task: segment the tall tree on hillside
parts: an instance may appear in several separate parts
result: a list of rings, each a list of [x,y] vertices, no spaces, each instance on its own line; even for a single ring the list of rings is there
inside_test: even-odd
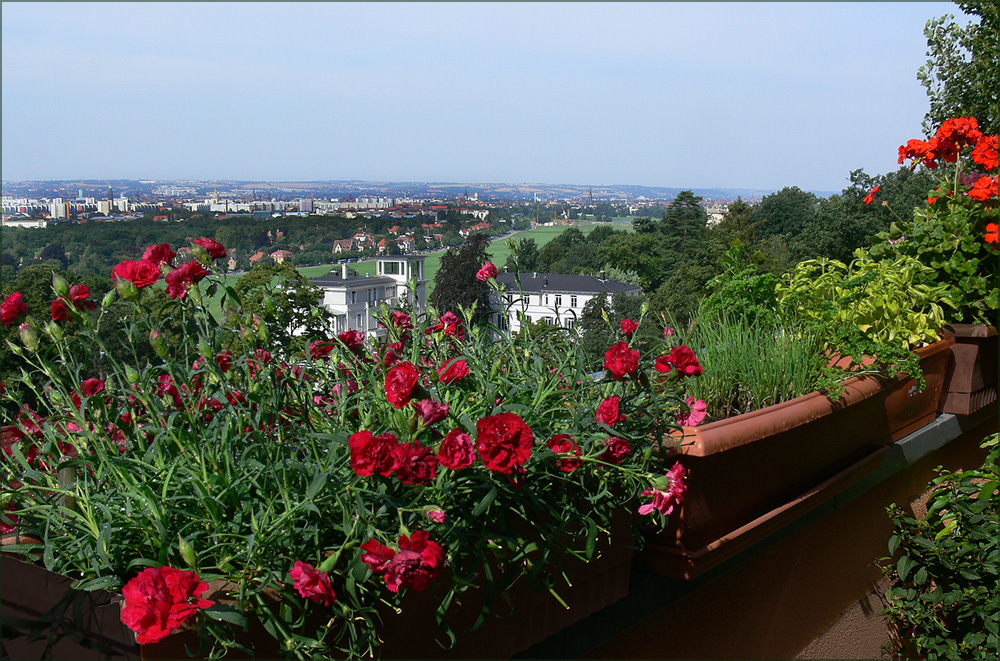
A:
[[[1000,43],[1000,5],[994,0],[965,0],[957,3],[963,12],[979,19],[962,26],[955,23],[953,14],[928,21],[924,31],[927,41],[929,60],[918,72],[917,77],[925,88],[930,101],[930,107],[924,121],[925,132],[930,135],[946,120],[953,117],[972,116],[978,118],[980,129],[986,134],[996,134],[1000,129]]]
[[[476,275],[481,267],[489,260],[487,249],[489,245],[489,237],[483,233],[475,233],[470,235],[464,245],[457,249],[451,248],[442,256],[441,265],[435,277],[435,286],[429,300],[439,313],[452,312],[459,314],[463,308],[471,308],[473,304],[477,304],[477,319],[469,321],[479,321],[489,312],[489,288],[486,283],[477,280]]]
[[[792,186],[767,196],[753,209],[750,218],[752,222],[757,224],[756,233],[759,240],[775,235],[794,236],[799,234],[815,215],[819,199],[813,194]]]

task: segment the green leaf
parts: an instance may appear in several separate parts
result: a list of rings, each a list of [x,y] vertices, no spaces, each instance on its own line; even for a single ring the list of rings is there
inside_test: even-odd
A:
[[[984,484],[977,497],[984,500],[989,498],[998,487],[998,480],[993,480]]]
[[[498,494],[498,488],[494,485],[490,490],[476,506],[472,513],[473,517],[477,517],[484,513],[490,505],[496,498]]]
[[[316,475],[307,489],[306,495],[307,499],[312,500],[316,496],[326,483],[328,476],[327,471]]]
[[[900,580],[905,580],[913,563],[908,556],[904,555],[899,558],[897,565],[897,570]]]
[[[232,606],[220,604],[218,603],[204,610],[205,614],[216,621],[225,621],[245,629],[248,625],[248,620],[245,614],[237,610]]]
[[[120,586],[121,582],[117,576],[112,575],[108,575],[84,581],[78,581],[72,584],[73,589],[87,592],[102,589],[114,588]]]
[[[925,583],[927,579],[927,571],[925,567],[920,567],[915,574],[913,579],[914,583],[919,585]]]
[[[890,554],[894,554],[899,546],[900,542],[900,538],[895,534],[890,537],[888,544],[888,550]]]

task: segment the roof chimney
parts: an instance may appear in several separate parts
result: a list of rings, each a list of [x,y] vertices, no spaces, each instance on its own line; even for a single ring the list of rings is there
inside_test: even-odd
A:
[[[606,277],[606,273],[604,269],[603,268],[600,272],[600,274],[599,279],[603,281]]]
[[[346,280],[348,277],[348,266],[346,263],[342,264],[342,270],[341,275],[342,279]]]
[[[533,272],[532,278],[533,276],[533,278],[537,278],[538,273],[537,272]]]

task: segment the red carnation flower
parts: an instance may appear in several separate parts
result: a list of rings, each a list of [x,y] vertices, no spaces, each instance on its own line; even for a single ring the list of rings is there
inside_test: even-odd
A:
[[[631,448],[628,442],[624,439],[617,437],[611,437],[605,442],[606,450],[600,455],[600,459],[606,463],[619,464],[632,452]]]
[[[176,253],[172,250],[170,244],[150,245],[145,251],[142,260],[153,264],[159,267],[160,265],[165,264],[172,266],[173,259],[176,257]]]
[[[596,418],[597,422],[613,426],[618,422],[626,418],[620,414],[620,397],[616,395],[605,399],[597,408]]]
[[[193,240],[194,243],[203,247],[212,259],[219,259],[227,257],[227,252],[225,247],[220,243],[210,238],[201,238]]]
[[[297,560],[289,575],[294,580],[294,587],[302,597],[329,607],[336,601],[336,595],[331,585],[329,574],[320,572],[310,564]]]
[[[27,313],[27,307],[21,292],[13,292],[0,305],[0,319],[3,325],[10,325],[19,322]]]
[[[512,474],[525,465],[530,457],[534,441],[533,432],[520,416],[509,411],[480,419],[477,423],[477,433],[476,450],[488,469],[505,474]]]
[[[362,561],[369,565],[373,572],[377,574],[384,574],[386,565],[392,560],[396,552],[392,549],[376,540],[372,539],[360,546],[364,552],[361,557]]]
[[[615,380],[620,380],[625,376],[634,373],[638,368],[639,352],[630,348],[627,342],[619,342],[611,347],[607,350],[604,367],[610,372]]]
[[[446,418],[450,409],[450,405],[446,403],[440,402],[430,399],[425,399],[418,402],[411,402],[419,417],[423,422],[425,426],[430,426]]]
[[[436,476],[438,463],[437,455],[431,450],[423,446],[418,442],[413,442],[396,445],[393,449],[395,465],[395,476],[405,485],[424,484],[430,484]]]
[[[384,388],[388,400],[396,409],[405,407],[413,397],[418,386],[419,371],[411,362],[403,362],[395,365],[387,372]]]
[[[404,535],[399,538],[399,550],[385,566],[384,581],[391,592],[398,593],[401,588],[411,588],[419,592],[426,590],[439,576],[443,568],[445,560],[445,553],[442,547],[431,539],[428,531],[416,530],[408,537]]]
[[[112,276],[115,281],[122,279],[130,281],[139,289],[152,285],[160,279],[161,273],[157,265],[147,261],[125,260],[117,265],[113,270]]]
[[[561,457],[557,460],[557,464],[560,469],[565,472],[571,472],[577,469],[583,463],[579,458],[582,454],[580,448],[572,437],[566,434],[558,434],[548,441],[547,446],[559,455],[571,455],[567,457]]]
[[[474,444],[470,436],[460,429],[456,428],[449,432],[441,444],[438,454],[439,463],[446,468],[454,470],[459,470],[467,468],[473,464],[475,460]]]
[[[466,378],[469,375],[470,371],[466,361],[458,359],[451,359],[440,366],[438,370],[439,377],[439,381],[446,384]]]
[[[98,378],[95,377],[84,380],[81,385],[84,396],[88,397],[92,397],[105,390],[105,382]]]
[[[478,281],[484,282],[494,278],[498,275],[498,269],[490,260],[479,270],[476,276]]]
[[[703,369],[692,349],[685,345],[679,345],[672,350],[666,359],[684,376],[698,376],[703,373]]]
[[[360,355],[363,349],[365,334],[362,332],[352,329],[338,334],[338,339],[345,344],[350,351],[356,355]]]
[[[319,340],[311,343],[309,350],[309,355],[312,360],[328,360],[330,355],[335,347],[334,342],[327,340]]]
[[[396,467],[395,448],[398,444],[398,438],[390,432],[376,437],[370,431],[364,430],[350,435],[349,444],[351,456],[351,467],[359,475],[368,477],[378,473],[385,477],[390,476]]]
[[[69,318],[69,307],[64,300],[60,298],[54,301],[51,305],[51,317],[54,322],[61,323],[67,321]]]
[[[631,338],[637,329],[639,325],[638,323],[630,319],[626,318],[620,322],[620,326],[623,333],[626,337]]]
[[[168,567],[146,568],[126,584],[122,590],[125,602],[121,615],[122,622],[137,633],[137,642],[141,644],[155,643],[165,638],[197,614],[198,610],[212,606],[215,602],[199,597],[209,589],[208,584],[201,581],[197,573]]]
[[[176,299],[182,299],[186,297],[190,286],[194,285],[201,281],[204,277],[209,276],[211,272],[203,267],[200,262],[193,260],[184,264],[168,273],[165,278],[167,285],[167,292],[170,297]]]

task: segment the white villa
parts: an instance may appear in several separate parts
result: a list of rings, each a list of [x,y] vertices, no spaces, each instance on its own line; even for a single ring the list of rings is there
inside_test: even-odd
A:
[[[493,322],[501,329],[516,333],[522,328],[522,318],[528,322],[544,320],[567,329],[574,329],[587,302],[604,291],[610,296],[622,291],[629,296],[637,296],[642,293],[642,287],[594,276],[536,273],[520,273],[520,291],[514,273],[505,272],[498,275],[496,281],[506,289],[502,299],[497,294],[492,297],[493,308],[498,311]]]
[[[394,255],[376,257],[376,276],[349,275],[347,263],[322,277],[309,279],[311,283],[323,290],[323,305],[335,316],[335,327],[337,334],[351,329],[374,335],[381,335],[386,331],[379,326],[374,315],[383,303],[391,307],[399,305],[408,300],[418,312],[426,309],[427,300],[424,256]],[[416,281],[415,291],[410,290],[411,279]]]

